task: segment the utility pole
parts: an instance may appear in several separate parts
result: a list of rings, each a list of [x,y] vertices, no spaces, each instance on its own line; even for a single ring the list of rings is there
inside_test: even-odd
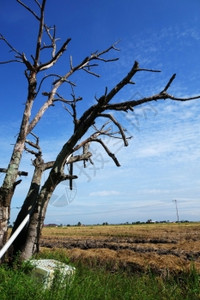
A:
[[[178,211],[177,200],[171,200],[175,202],[176,212],[177,218],[177,222],[179,222],[179,215]]]

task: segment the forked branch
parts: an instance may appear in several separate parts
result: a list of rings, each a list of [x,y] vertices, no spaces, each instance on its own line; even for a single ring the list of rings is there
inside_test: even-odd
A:
[[[167,83],[165,87],[160,93],[156,94],[153,95],[149,97],[145,97],[141,99],[137,100],[131,100],[123,102],[118,103],[108,104],[102,107],[104,111],[105,110],[109,110],[124,111],[133,110],[133,107],[149,102],[158,100],[162,100],[169,99],[177,101],[187,101],[191,100],[200,99],[200,95],[195,96],[191,97],[177,97],[167,93],[167,91],[171,85],[174,80],[176,76],[176,74],[173,74],[169,81]]]
[[[121,135],[124,142],[124,146],[128,146],[128,142],[126,138],[126,136],[124,132],[124,130],[119,122],[110,114],[105,114],[101,113],[100,115],[99,113],[99,117],[103,117],[108,118],[118,127]]]

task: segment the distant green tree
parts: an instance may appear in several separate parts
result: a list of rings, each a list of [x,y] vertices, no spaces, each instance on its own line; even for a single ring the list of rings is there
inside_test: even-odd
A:
[[[102,224],[103,226],[108,225],[108,222],[103,222]]]

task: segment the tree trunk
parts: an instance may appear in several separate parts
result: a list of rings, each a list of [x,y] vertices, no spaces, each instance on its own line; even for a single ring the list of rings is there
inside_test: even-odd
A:
[[[9,218],[10,213],[9,212],[9,208],[10,207],[6,206],[1,205],[0,208],[0,250],[6,242],[7,238],[7,226]]]
[[[17,138],[9,164],[7,170],[3,183],[0,189],[0,212],[1,210],[0,217],[0,246],[2,247],[7,239],[8,224],[10,217],[10,208],[11,202],[14,192],[16,185],[22,181],[16,181],[18,174],[19,167],[24,149],[26,138],[29,133],[29,123],[33,102],[35,98],[36,80],[36,72],[31,72],[29,79],[28,91],[28,95],[22,120],[19,134]]]
[[[7,239],[8,221],[9,223],[10,215],[10,205],[14,192],[16,185],[21,182],[20,181],[16,181],[18,174],[19,164],[21,159],[23,146],[22,143],[16,143],[7,171],[2,187],[0,189],[0,248],[2,248],[5,243]]]
[[[37,202],[34,213],[32,214],[31,219],[29,224],[22,232],[15,241],[13,245],[14,251],[14,255],[21,251],[20,255],[21,259],[28,259],[37,251],[39,251],[39,242],[49,201],[54,191],[57,186],[62,180],[66,179],[63,172],[66,161],[69,155],[73,152],[73,148],[82,135],[86,132],[93,122],[93,119],[90,117],[91,120],[82,126],[78,128],[72,137],[63,147],[57,157],[53,167],[45,183],[39,193],[39,189],[43,168],[38,168],[36,167],[32,182],[32,187],[35,183],[34,191],[30,190],[29,192],[30,194],[27,198],[18,216],[18,221],[14,229],[15,230],[25,217],[29,206],[32,208],[37,198]],[[38,197],[34,195],[37,193]],[[37,172],[42,172],[38,174]]]
[[[53,190],[52,191],[46,192],[46,198],[48,199],[45,203],[45,205],[42,205],[42,199],[41,195],[38,196],[37,209],[31,217],[31,219],[28,228],[22,238],[20,239],[18,247],[17,248],[15,244],[15,247],[17,251],[21,250],[20,258],[23,260],[31,258],[33,254],[38,253],[39,251],[39,244],[41,233],[44,223],[44,221],[49,200],[52,196]]]
[[[35,168],[30,188],[26,198],[20,211],[18,215],[13,228],[12,233],[13,234],[20,224],[29,213],[30,219],[28,223],[18,236],[13,243],[10,253],[11,261],[17,255],[21,256],[22,259],[27,259],[31,257],[38,247],[36,243],[37,239],[37,228],[39,209],[37,200],[40,188],[42,175],[44,170],[44,164],[40,157],[37,157],[34,162]]]

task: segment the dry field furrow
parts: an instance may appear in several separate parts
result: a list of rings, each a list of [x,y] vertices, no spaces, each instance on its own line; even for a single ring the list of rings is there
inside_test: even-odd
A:
[[[85,226],[55,227],[51,228],[45,227],[42,234],[41,245],[44,251],[54,251],[55,248],[65,252],[72,260],[84,262],[91,265],[103,265],[115,270],[119,268],[127,269],[133,271],[142,271],[150,269],[156,272],[166,274],[169,272],[183,272],[189,269],[193,264],[200,272],[200,224],[196,223],[189,223],[185,224],[155,224],[133,225],[119,225],[97,226]]]

